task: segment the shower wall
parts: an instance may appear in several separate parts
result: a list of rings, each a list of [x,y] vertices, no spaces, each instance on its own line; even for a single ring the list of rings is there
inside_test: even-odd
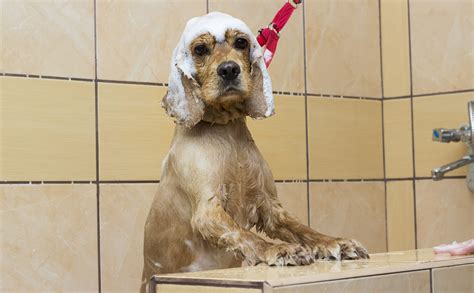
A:
[[[187,20],[210,11],[222,11],[243,19],[255,32],[270,21],[284,0],[243,1],[217,0],[144,1],[66,0],[20,1],[2,0],[0,39],[0,212],[1,290],[31,290],[136,291],[141,281],[143,225],[160,177],[160,164],[170,145],[174,124],[160,106],[161,97],[166,93],[171,53]],[[453,172],[443,181],[435,183],[429,179],[430,169],[459,158],[467,151],[461,143],[441,144],[431,142],[431,129],[435,127],[456,127],[467,121],[466,103],[474,96],[472,2],[468,0],[445,1],[347,0],[306,0],[296,11],[282,33],[277,53],[270,67],[277,115],[262,121],[248,121],[251,132],[272,169],[283,205],[304,223],[325,233],[359,239],[372,252],[429,247],[438,243],[473,237],[474,195],[468,192],[463,179],[466,169]]]
[[[473,18],[472,20],[473,2],[468,0],[456,1],[410,1],[381,1],[381,27],[383,116],[384,138],[384,160],[386,184],[388,250],[431,247],[437,244],[472,238],[474,229],[474,195],[467,190],[465,179],[467,167],[447,174],[447,178],[442,181],[435,182],[431,180],[431,169],[459,159],[467,153],[467,147],[462,143],[442,144],[431,140],[432,128],[456,128],[469,122],[467,112],[467,102],[474,99]]]

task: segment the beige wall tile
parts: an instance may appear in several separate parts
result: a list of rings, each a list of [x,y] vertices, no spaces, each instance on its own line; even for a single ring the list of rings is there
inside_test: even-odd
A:
[[[4,88],[4,81],[1,77],[0,80],[0,113],[2,114],[2,118],[0,120],[0,137],[3,141],[4,135],[4,128],[5,128],[3,115],[4,103],[4,92],[3,94]],[[5,165],[4,160],[4,142],[0,143],[0,180],[4,180],[4,169]],[[0,8],[1,10],[1,5]]]
[[[384,97],[389,97],[410,95],[410,73],[409,54],[408,2],[397,0],[380,0],[381,8],[382,49],[383,79]]]
[[[95,179],[95,163],[94,84],[89,82],[82,82],[1,77],[0,82],[0,99],[2,103],[1,114],[3,125],[2,129],[3,135],[2,140],[3,174],[0,180],[91,180]]]
[[[466,0],[445,1],[425,0],[412,0],[410,4],[411,42],[412,50],[413,90],[415,94],[439,92],[470,89],[474,88],[474,77],[473,73],[474,63],[474,54],[472,54],[474,38],[473,30],[474,24],[472,1]]]
[[[169,69],[172,52],[178,41],[186,23],[190,18],[204,14],[206,10],[206,0],[190,0],[174,1],[156,0],[154,1],[97,1],[98,77],[106,79],[154,82],[168,82]]]
[[[4,65],[4,37],[1,37],[0,40],[0,72],[5,72]],[[4,2],[7,2],[5,1],[0,1],[0,12],[3,16],[4,12]],[[1,21],[4,19],[0,20],[0,23],[2,23],[2,28],[3,30],[3,22]]]
[[[474,229],[474,196],[468,189],[464,179],[445,179],[447,180],[435,182],[430,180],[420,180],[416,181],[416,204],[417,238],[418,248],[426,248],[445,243],[450,243],[453,241],[463,241],[473,237],[472,232]]]
[[[473,291],[474,287],[474,266],[472,263],[471,265],[467,265],[451,267],[435,269],[434,268],[432,272],[433,276],[433,293],[439,293],[464,292],[468,293]]]
[[[410,179],[409,181],[391,181],[387,182],[386,208],[387,212],[387,228],[388,250],[391,251],[398,251],[415,249],[415,228],[413,187],[413,183]]]
[[[314,0],[305,2],[306,24],[307,70],[308,89],[309,93],[373,97],[381,97],[380,51],[379,36],[379,23],[378,0],[350,1]]]
[[[44,0],[42,1],[2,1],[2,7],[3,11],[1,20],[3,51],[1,57],[1,72],[60,76],[93,78],[94,74],[94,1],[75,1],[71,0],[61,1]]]
[[[158,184],[101,184],[101,191],[100,201],[101,213],[101,222],[100,227],[101,231],[102,291],[107,292],[138,292],[141,284],[142,271],[143,267],[143,250],[144,228],[145,222],[153,199],[157,189]]]
[[[308,97],[309,154],[310,164],[310,179],[326,179],[331,178],[338,179],[361,178],[383,178],[383,167],[381,117],[381,105],[379,101],[356,100],[352,99],[318,98]]]
[[[247,119],[250,131],[258,147],[269,164],[274,176],[275,180],[302,179],[306,179],[306,161],[305,112],[304,97],[300,96],[275,96],[276,115],[264,120],[257,120]]]
[[[323,292],[328,293],[351,292],[364,292],[368,293],[391,292],[408,292],[419,293],[423,292],[427,293],[430,292],[430,283],[429,270],[406,273],[393,274],[378,276],[359,278],[337,281],[324,282],[312,284],[283,287],[278,288],[273,292],[278,293],[286,293],[295,292],[302,293]]]
[[[307,187],[305,182],[298,183],[276,183],[278,197],[282,204],[284,208],[298,219],[302,224],[308,225],[308,208],[307,191]]]
[[[467,111],[467,102],[472,100],[473,93],[460,93],[447,95],[420,97],[415,98],[413,102],[414,120],[415,154],[415,158],[416,176],[431,176],[432,169],[459,159],[467,153],[467,147],[463,142],[455,143],[441,143],[432,141],[432,129],[441,127],[448,128],[458,128],[462,125],[469,123]],[[468,168],[464,167],[446,174],[448,176],[461,175],[465,175]]]
[[[99,86],[99,110],[100,116],[99,121],[100,133],[100,174],[101,180],[156,180],[160,179],[161,163],[169,150],[174,130],[174,124],[172,119],[166,115],[160,104],[162,98],[166,92],[166,87],[132,85],[125,85],[102,83]]]
[[[269,69],[272,80],[273,91],[304,92],[304,69],[303,26],[303,10],[301,5],[293,13],[292,17],[281,32],[281,38],[278,44],[277,51]],[[256,2],[251,0],[241,0],[237,1],[233,0],[209,0],[209,12],[218,11],[232,15],[243,20],[256,35],[258,30],[268,25],[285,1],[265,0]]]
[[[5,292],[73,291],[94,292],[98,290],[96,194],[96,185],[2,185],[0,189],[0,215],[1,227],[0,248],[2,256],[0,271],[2,278],[0,286],[0,291]]]
[[[311,208],[311,227],[322,233],[339,237],[353,238],[361,242],[368,249],[370,253],[382,252],[386,251],[385,210],[384,182],[339,182],[337,183],[311,183],[310,188],[311,200],[310,204]]]
[[[410,99],[403,99],[399,100],[384,100],[384,132],[385,154],[385,160],[386,178],[398,178],[413,177],[413,159],[412,136],[411,113],[411,103]]]

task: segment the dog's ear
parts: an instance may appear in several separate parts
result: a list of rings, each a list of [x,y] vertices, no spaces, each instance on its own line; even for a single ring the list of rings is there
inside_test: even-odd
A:
[[[251,68],[252,89],[251,93],[249,97],[245,102],[246,110],[247,115],[255,119],[263,119],[272,116],[274,113],[274,103],[273,99],[271,81],[269,76],[265,65],[263,61],[260,57],[252,63]]]
[[[170,82],[168,86],[168,90],[162,101],[162,105],[169,116],[175,118],[177,124],[183,125],[188,128],[192,128],[196,124],[201,121],[204,114],[204,104],[200,97],[200,88],[197,82],[191,77],[186,76],[179,68],[176,68],[175,78],[170,78]]]
[[[184,45],[181,39],[173,52],[173,57],[171,58],[170,75],[168,87],[168,90],[161,103],[167,114],[171,117],[175,118],[176,123],[183,125],[190,128],[200,122],[204,113],[204,103],[201,98],[201,88],[196,80],[192,76],[194,65],[192,58]]]

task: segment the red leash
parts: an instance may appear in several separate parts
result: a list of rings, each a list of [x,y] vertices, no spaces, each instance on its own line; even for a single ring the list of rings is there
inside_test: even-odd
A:
[[[303,0],[288,0],[283,6],[277,13],[274,17],[272,21],[267,27],[260,30],[258,35],[257,40],[263,50],[263,56],[267,69],[273,58],[276,51],[277,46],[279,39],[279,33],[283,28],[288,21],[298,4],[301,4]]]

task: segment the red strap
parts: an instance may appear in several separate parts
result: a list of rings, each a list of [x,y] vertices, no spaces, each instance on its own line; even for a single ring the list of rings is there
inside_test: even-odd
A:
[[[277,13],[268,27],[260,30],[257,39],[258,42],[263,49],[263,55],[265,62],[267,68],[270,64],[275,53],[279,38],[279,33],[287,23],[293,12],[296,8],[296,4],[300,4],[302,0],[289,0]],[[292,3],[288,2],[292,1]]]

